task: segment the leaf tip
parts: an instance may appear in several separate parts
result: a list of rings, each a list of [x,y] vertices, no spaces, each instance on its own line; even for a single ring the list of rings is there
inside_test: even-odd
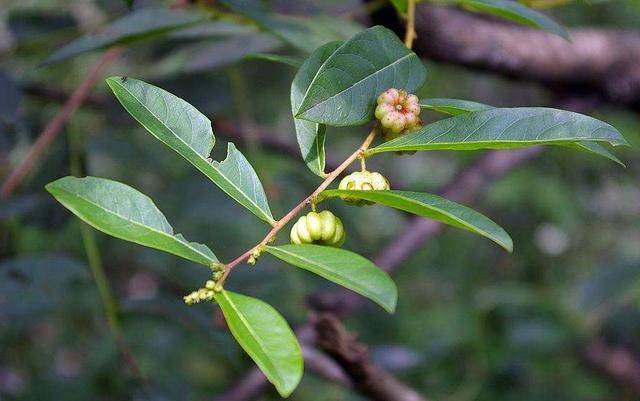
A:
[[[569,32],[567,29],[560,25],[559,24],[559,28],[557,32],[558,35],[570,43],[573,43],[573,41]]]
[[[500,244],[507,252],[512,253],[513,253],[513,242],[510,236],[508,236],[506,240],[503,240]]]
[[[392,286],[389,299],[388,299],[383,302],[378,303],[384,310],[390,314],[394,314],[396,310],[398,297],[398,292],[397,287],[394,281],[389,277],[389,281],[390,281]]]
[[[394,314],[396,310],[397,304],[397,300],[398,299],[394,300],[392,304],[387,305],[383,306],[384,310],[390,314]]]
[[[44,189],[51,194],[53,194],[54,186],[57,181],[58,180],[47,183],[44,187]]]
[[[69,176],[65,176],[57,179],[46,184],[44,187],[46,191],[53,195],[53,191],[55,191],[56,187],[63,181],[65,181],[74,177]]]

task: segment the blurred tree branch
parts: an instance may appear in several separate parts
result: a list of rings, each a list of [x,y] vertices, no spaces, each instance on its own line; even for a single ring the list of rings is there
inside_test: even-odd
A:
[[[633,31],[582,28],[570,30],[572,43],[545,32],[505,22],[449,7],[420,4],[416,12],[416,25],[417,37],[414,47],[418,54],[429,59],[447,62],[488,71],[510,77],[538,82],[558,91],[580,94],[595,93],[607,102],[640,110],[640,33]],[[389,19],[383,14],[374,14],[373,19]]]
[[[314,319],[313,325],[317,334],[316,344],[331,356],[341,366],[357,387],[359,392],[376,401],[427,401],[421,395],[398,381],[391,375],[370,361],[367,346],[358,341],[356,336],[348,332],[337,318],[330,314],[322,314]]]
[[[297,159],[301,157],[300,150],[294,142],[282,139],[262,128],[257,126],[252,128],[255,138],[261,147],[289,155]],[[237,143],[246,144],[250,139],[246,132],[242,129],[242,125],[239,122],[231,120],[222,120],[214,119],[213,123],[214,131],[230,140],[236,141]],[[334,170],[339,164],[338,160],[327,154],[326,167],[329,170]]]
[[[596,370],[616,384],[636,394],[640,394],[640,362],[636,356],[627,349],[619,346],[614,346],[607,344],[603,339],[593,339],[586,344],[582,349],[582,356],[585,362],[592,368]]]
[[[19,187],[26,176],[40,159],[42,155],[49,146],[58,135],[66,122],[83,103],[102,76],[105,69],[121,55],[124,49],[120,47],[114,47],[106,52],[100,60],[87,75],[80,85],[75,89],[62,108],[56,115],[47,125],[30,148],[27,154],[15,168],[10,173],[3,184],[0,190],[0,197],[7,198]]]
[[[44,86],[39,83],[27,83],[23,88],[26,93],[32,96],[63,103],[67,101],[70,96],[68,92],[51,87]],[[88,94],[83,103],[85,105],[97,108],[107,107],[109,103],[105,98],[94,95]]]

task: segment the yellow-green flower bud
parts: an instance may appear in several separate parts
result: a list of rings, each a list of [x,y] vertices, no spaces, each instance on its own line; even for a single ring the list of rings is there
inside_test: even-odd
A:
[[[375,190],[373,191],[389,190],[390,186],[388,180],[381,174],[377,172],[362,171],[350,174],[342,179],[339,185],[339,189],[344,190]],[[373,204],[374,202],[369,201],[353,197],[345,196],[340,196],[345,202],[360,206],[367,204]]]
[[[315,212],[311,212],[306,215],[301,217],[292,227],[290,235],[291,243],[298,244],[312,243],[331,246],[339,247],[344,243],[345,237],[345,231],[341,220],[328,210],[319,213]]]

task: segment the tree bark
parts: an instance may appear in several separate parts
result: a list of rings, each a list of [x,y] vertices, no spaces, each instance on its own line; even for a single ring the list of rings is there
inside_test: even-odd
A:
[[[561,91],[580,94],[595,93],[608,102],[640,110],[640,33],[633,31],[583,28],[570,30],[571,42],[546,32],[463,11],[455,8],[423,4],[419,6],[416,13],[416,29],[418,37],[414,45],[415,51],[421,56],[435,60],[448,62],[523,80],[535,81]]]

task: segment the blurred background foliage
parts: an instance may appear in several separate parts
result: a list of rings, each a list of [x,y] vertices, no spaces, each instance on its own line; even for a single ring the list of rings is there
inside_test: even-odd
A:
[[[229,260],[263,237],[266,228],[176,155],[149,136],[117,103],[102,80],[12,198],[0,200],[0,400],[206,400],[226,389],[252,365],[217,320],[216,308],[209,305],[185,306],[180,297],[201,285],[209,273],[191,262],[92,232],[83,238],[79,221],[44,192],[44,184],[80,168],[86,173],[122,181],[151,196],[184,236],[211,246],[221,260]],[[605,159],[555,147],[500,179],[474,207],[500,223],[514,237],[515,253],[509,255],[490,242],[459,230],[447,229],[407,260],[395,275],[400,291],[398,311],[392,318],[371,306],[345,320],[371,348],[374,359],[405,382],[437,401],[504,400],[633,400],[633,395],[614,385],[584,362],[580,349],[594,337],[625,348],[640,358],[640,152],[636,146],[618,153],[628,166],[625,170]],[[132,44],[108,73],[132,76],[159,85],[191,102],[214,121],[239,121],[249,141],[243,148],[264,182],[275,216],[281,215],[319,183],[298,158],[263,148],[252,134],[256,128],[295,146],[288,92],[295,70],[289,66],[248,58],[247,54],[267,51],[301,58],[300,50],[237,19],[222,15],[212,26],[184,30]],[[101,56],[100,50],[43,67],[39,64],[56,49],[130,11],[122,0],[2,0],[0,10],[0,179],[21,160],[41,130]],[[430,72],[422,96],[463,98],[500,106],[552,105],[555,99],[542,87],[425,60]],[[264,256],[256,269],[240,268],[228,285],[269,301],[295,326],[307,318],[306,296],[333,285]],[[435,191],[482,153],[423,152],[411,157],[381,156],[369,160],[370,169],[384,171],[394,188]],[[401,231],[409,216],[383,207],[353,208],[333,200],[330,206],[345,222],[348,232],[346,247],[370,256]],[[636,0],[575,1],[549,11],[567,26],[596,25],[617,28],[639,28],[640,5]],[[144,377],[142,381],[127,366],[110,331],[90,269],[84,239],[94,240],[119,306],[121,328]],[[313,9],[359,18],[345,32],[362,23],[363,6],[356,0],[306,1],[272,1],[275,5],[303,15]],[[359,400],[361,396],[308,372],[291,400]],[[640,116],[627,110],[600,106],[591,114],[616,126],[632,144],[640,143]],[[339,160],[356,146],[365,132],[354,128],[328,130],[328,159]],[[223,157],[225,134],[219,131],[213,158]],[[174,3],[136,0],[133,9]],[[267,392],[262,400],[278,400],[274,392]]]

